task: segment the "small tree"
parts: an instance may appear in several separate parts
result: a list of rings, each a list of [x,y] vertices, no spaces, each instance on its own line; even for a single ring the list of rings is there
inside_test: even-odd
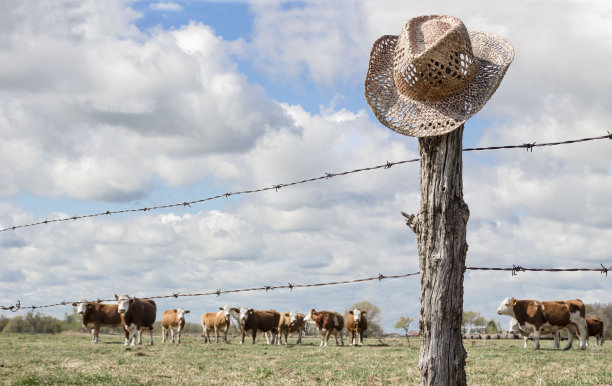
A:
[[[472,311],[467,310],[469,311],[463,311],[462,316],[462,333],[466,333],[470,330],[469,326],[470,327],[474,324],[474,320],[480,315],[476,312]]]
[[[410,325],[413,321],[413,319],[409,317],[401,316],[396,323],[394,328],[396,329],[400,329],[404,330],[406,338],[410,337],[409,336],[409,327]]]
[[[499,324],[496,320],[492,319],[487,323],[487,324],[485,332],[488,334],[495,334],[501,332],[501,330]]]
[[[483,333],[487,324],[487,320],[478,313],[477,314],[478,316],[474,319],[473,324],[475,328],[475,332],[479,333]]]

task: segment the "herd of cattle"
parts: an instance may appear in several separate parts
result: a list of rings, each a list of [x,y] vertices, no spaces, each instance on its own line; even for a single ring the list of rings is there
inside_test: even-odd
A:
[[[321,346],[327,346],[330,336],[334,335],[337,346],[339,334],[341,344],[344,345],[342,334],[344,327],[351,333],[350,345],[363,345],[363,335],[367,327],[366,312],[359,309],[350,310],[345,324],[342,314],[331,311],[317,311],[313,309],[306,315],[293,311],[282,313],[272,310],[258,310],[243,308],[232,308],[226,305],[217,311],[202,314],[201,321],[205,343],[211,343],[210,333],[214,331],[216,344],[219,340],[219,334],[223,332],[223,341],[228,342],[227,335],[231,324],[230,319],[232,311],[238,318],[241,329],[241,344],[243,344],[247,332],[252,332],[252,343],[255,343],[257,331],[265,332],[267,344],[282,344],[284,335],[286,345],[289,331],[298,334],[297,343],[301,343],[302,331],[304,331],[306,322],[313,323],[321,333]],[[82,316],[82,325],[92,333],[92,342],[98,343],[100,327],[122,327],[125,334],[125,345],[142,344],[141,333],[148,331],[150,335],[150,344],[153,345],[153,327],[158,313],[154,300],[131,298],[127,295],[115,296],[118,304],[106,304],[84,300],[72,304]],[[176,330],[176,343],[180,343],[182,331],[185,325],[185,314],[191,312],[181,307],[177,309],[168,309],[163,312],[161,322],[163,343],[170,335],[170,341],[174,343]]]
[[[363,345],[363,334],[367,327],[366,312],[358,309],[350,310],[345,324],[344,318],[340,313],[332,311],[317,311],[313,309],[306,315],[293,311],[282,313],[272,310],[258,310],[243,308],[233,308],[226,305],[217,311],[202,314],[201,321],[205,343],[211,343],[210,333],[215,332],[215,343],[219,343],[219,335],[223,332],[223,340],[227,342],[231,313],[235,314],[238,318],[241,330],[241,344],[243,344],[247,332],[252,332],[252,343],[255,343],[257,331],[265,332],[267,344],[282,344],[284,335],[286,345],[289,331],[298,334],[297,343],[301,343],[302,332],[306,322],[313,323],[321,334],[321,346],[327,346],[329,338],[333,335],[337,344],[344,344],[342,332],[345,327],[350,334],[350,345]],[[603,345],[603,323],[599,318],[586,319],[585,314],[585,307],[581,300],[553,301],[519,300],[509,297],[502,301],[497,311],[498,315],[507,315],[511,317],[510,330],[523,336],[527,348],[528,338],[533,333],[535,350],[540,349],[540,335],[553,334],[555,348],[559,347],[560,330],[568,330],[568,342],[565,349],[571,349],[574,337],[579,336],[581,349],[586,349],[588,336],[595,336],[597,345]],[[83,300],[72,304],[82,316],[82,323],[85,328],[91,330],[94,344],[98,342],[100,327],[115,327],[122,326],[125,334],[125,345],[141,344],[141,331],[148,331],[150,335],[150,344],[153,345],[153,327],[156,320],[157,310],[154,300],[131,298],[127,295],[115,296],[118,304],[105,304]],[[180,343],[182,330],[185,324],[185,314],[191,312],[181,307],[177,309],[168,309],[163,312],[161,322],[163,343],[168,337],[173,342]]]

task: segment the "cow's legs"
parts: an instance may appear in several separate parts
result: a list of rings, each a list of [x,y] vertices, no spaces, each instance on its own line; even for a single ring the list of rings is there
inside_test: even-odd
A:
[[[298,337],[296,343],[297,344],[301,344],[302,333],[301,329],[299,330],[298,331]]]
[[[553,347],[554,349],[558,349],[559,348],[560,336],[560,331],[558,330],[554,332],[553,333]]]
[[[129,329],[123,324],[122,325],[124,332],[125,339],[124,346],[126,346],[130,344],[131,334]]]
[[[98,343],[99,337],[99,327],[95,327],[91,330],[92,336],[92,342],[94,343]]]
[[[359,346],[363,346],[363,331],[359,331],[358,329],[358,344]]]
[[[352,329],[350,332],[350,341],[349,346],[356,345],[355,333]]]
[[[153,345],[154,344],[153,341],[153,328],[152,326],[149,330],[150,337],[150,341],[149,345]],[[140,339],[140,333],[139,335],[139,341]]]
[[[327,346],[327,342],[329,338],[329,331],[325,330],[322,330],[321,333],[321,340],[320,347],[325,347]]]
[[[244,344],[245,334],[246,336],[246,330],[245,332],[244,328],[242,328],[241,337],[241,339],[240,344]]]
[[[165,343],[167,336],[167,332],[168,334],[167,328],[163,327],[162,328],[162,343]]]
[[[580,336],[580,343],[581,341],[580,349],[582,350],[586,350],[587,346],[588,332],[586,327],[586,323],[583,324],[579,325],[578,324],[578,328]]]
[[[523,337],[524,341],[524,348],[525,350],[528,346],[528,342],[529,338],[528,335]]]
[[[256,342],[256,336],[257,330],[258,329],[254,328],[252,334],[252,344],[255,344]]]
[[[574,337],[575,339],[575,331],[572,331],[568,330],[568,341],[565,347],[564,346],[564,350],[568,350],[572,348]]]
[[[228,339],[227,338],[228,333],[229,329],[229,324],[225,327],[224,332],[224,339],[225,343],[229,343]]]
[[[175,343],[175,332],[173,328],[170,328],[171,340],[172,343]]]
[[[540,346],[540,338],[541,334],[539,329],[535,329],[534,332],[534,348],[535,350],[539,350]]]

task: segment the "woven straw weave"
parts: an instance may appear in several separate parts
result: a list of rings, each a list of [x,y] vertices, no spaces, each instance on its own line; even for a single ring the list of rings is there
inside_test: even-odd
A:
[[[512,45],[504,38],[481,32],[469,32],[458,18],[437,15],[414,18],[408,21],[399,36],[387,35],[380,38],[373,44],[365,86],[365,98],[379,121],[389,128],[403,135],[422,137],[445,134],[455,129],[482,108],[496,90],[514,56]]]

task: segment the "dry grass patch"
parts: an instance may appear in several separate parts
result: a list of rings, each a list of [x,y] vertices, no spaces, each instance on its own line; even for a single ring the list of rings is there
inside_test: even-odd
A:
[[[306,338],[303,345],[269,346],[260,340],[256,345],[249,344],[239,345],[234,338],[231,344],[204,344],[199,337],[185,337],[180,346],[169,343],[162,344],[157,336],[155,346],[124,347],[120,336],[106,335],[98,345],[91,344],[89,335],[34,335],[0,334],[0,381],[4,384],[225,384],[252,385],[304,384],[375,385],[420,384],[418,365],[419,350],[417,341],[412,341],[409,348],[403,340],[384,340],[385,346],[380,346],[378,341],[367,341],[364,347],[318,347],[319,338]],[[612,379],[612,345],[593,347],[586,351],[575,350],[565,351],[546,348],[537,352],[532,349],[523,350],[521,341],[499,341],[464,343],[468,353],[466,369],[469,384],[604,384]]]

